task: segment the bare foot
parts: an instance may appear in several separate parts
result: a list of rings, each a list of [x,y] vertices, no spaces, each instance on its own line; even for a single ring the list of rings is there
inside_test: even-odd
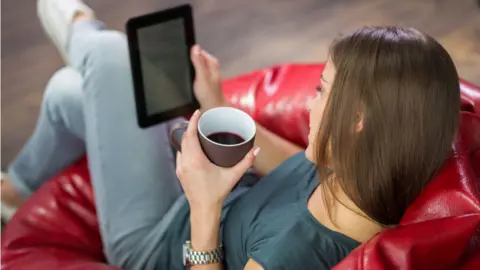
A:
[[[11,181],[4,175],[2,175],[2,180],[0,181],[1,185],[1,202],[7,206],[10,207],[17,208],[22,205],[25,201],[25,200],[16,189],[13,185]]]

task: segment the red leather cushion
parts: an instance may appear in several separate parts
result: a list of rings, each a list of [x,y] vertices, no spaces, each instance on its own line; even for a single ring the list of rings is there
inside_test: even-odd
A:
[[[19,210],[13,219],[6,227],[2,237],[2,269],[20,269],[24,270],[55,269],[63,269],[67,270],[86,269],[98,270],[117,269],[102,263],[105,261],[94,204],[94,199],[88,171],[87,162],[83,159],[67,168],[61,173],[38,190]]]
[[[480,256],[477,256],[475,257],[464,265],[459,268],[459,270],[476,270],[480,269]]]
[[[476,86],[469,82],[462,80],[460,80],[460,84],[462,101],[462,105],[464,109],[465,110],[473,112],[478,115],[480,115],[480,87]]]
[[[445,166],[442,172],[426,189],[405,215],[399,227],[381,233],[357,249],[338,265],[336,269],[444,269],[458,262],[455,266],[470,269],[479,264],[478,257],[472,256],[479,251],[477,242],[480,225],[478,197],[478,181],[474,183],[472,175],[479,179],[480,149],[475,151],[473,146],[480,135],[476,119],[465,115],[462,119],[462,127],[467,126],[454,147],[456,154]],[[82,160],[66,169],[32,196],[7,226],[2,237],[2,269],[115,269],[102,263],[104,259],[86,161]],[[236,106],[248,112],[262,125],[279,135],[302,146],[306,146],[308,130],[308,114],[306,110],[306,102],[316,94],[315,87],[319,80],[324,64],[287,64],[257,71],[224,81],[224,90],[227,97]],[[480,99],[473,85],[462,83],[462,104],[465,109],[480,114]],[[433,261],[438,267],[430,268]]]
[[[479,178],[480,180],[480,150],[478,150],[472,154],[473,165],[474,164],[476,164],[476,166],[473,166],[473,169],[475,174],[478,180]]]
[[[457,269],[460,267],[466,267],[466,264],[471,262],[463,259],[464,251],[468,246],[470,237],[478,230],[480,224],[480,215],[471,215],[434,220],[403,226],[383,232],[372,239],[355,250],[333,269],[346,269],[351,270],[376,269],[417,269],[421,270],[426,269]],[[476,258],[470,255],[471,261]]]

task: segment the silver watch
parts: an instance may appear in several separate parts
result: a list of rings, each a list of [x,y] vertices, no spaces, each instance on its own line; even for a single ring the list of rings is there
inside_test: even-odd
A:
[[[191,241],[187,241],[183,246],[183,263],[185,267],[190,267],[196,265],[210,264],[221,263],[224,258],[223,246],[221,245],[214,250],[206,251],[196,251],[192,249]]]

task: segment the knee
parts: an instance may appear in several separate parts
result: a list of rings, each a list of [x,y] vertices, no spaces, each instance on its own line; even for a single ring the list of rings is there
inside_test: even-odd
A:
[[[47,112],[57,112],[67,108],[71,109],[81,107],[83,102],[82,93],[82,79],[80,74],[72,68],[63,68],[54,73],[47,84],[44,94],[43,101],[43,105]]]
[[[108,53],[119,49],[120,48],[127,48],[127,40],[125,34],[121,32],[113,30],[105,30],[103,31],[99,31],[96,35],[92,35],[91,39],[89,43],[91,44],[93,48],[100,52],[104,53]]]
[[[89,53],[87,59],[86,64],[91,66],[102,67],[108,66],[109,68],[122,67],[129,63],[128,45],[126,37],[123,33],[116,31],[99,31],[97,35],[93,35],[89,43]]]

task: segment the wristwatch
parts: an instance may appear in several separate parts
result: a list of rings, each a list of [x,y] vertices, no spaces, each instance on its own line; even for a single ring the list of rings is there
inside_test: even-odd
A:
[[[183,262],[185,267],[190,267],[196,265],[211,264],[220,263],[224,260],[223,244],[214,249],[209,251],[196,251],[192,249],[191,241],[187,241],[183,246]]]

